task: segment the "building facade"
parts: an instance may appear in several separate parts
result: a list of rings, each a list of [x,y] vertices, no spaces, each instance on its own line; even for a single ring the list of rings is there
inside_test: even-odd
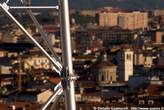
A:
[[[119,25],[118,24],[118,19],[117,21],[118,17],[118,13],[111,13],[113,12],[110,13],[106,12],[108,13],[104,12],[102,13],[100,13],[99,16],[99,25],[102,26],[109,26],[110,27]]]
[[[107,56],[105,55],[104,55],[105,56],[103,60],[94,67],[92,71],[96,76],[96,79],[99,85],[102,86],[109,84],[111,84],[111,83],[116,81],[116,78],[117,74],[116,76],[117,72],[117,66],[113,64],[107,60]]]
[[[86,50],[88,48],[86,47],[91,47],[91,46],[95,47],[96,46],[100,48],[102,46],[98,45],[100,46],[97,45],[102,43],[100,42],[102,41],[104,46],[108,46],[109,44],[122,42],[124,43],[125,42],[129,42],[133,41],[135,33],[136,32],[125,29],[122,29],[118,27],[116,27],[106,28],[104,27],[100,28],[101,27],[94,29],[77,30],[76,31],[72,36],[74,37],[74,40],[76,49],[82,49]],[[100,43],[93,44],[94,43],[93,36],[94,36],[96,41]]]
[[[148,35],[150,35],[153,42],[157,44],[161,44],[164,43],[164,31],[162,30],[155,30],[157,31],[152,31],[148,32],[151,33]]]
[[[128,13],[121,13],[118,18],[118,24],[121,28],[126,29],[134,30],[135,29],[141,29],[139,28],[143,29],[147,27],[148,27],[148,14],[145,12],[130,12]]]
[[[115,26],[119,26],[124,29],[128,29],[132,30],[137,29],[143,29],[148,27],[148,13],[146,12],[141,12],[137,11],[131,12],[112,12],[108,11],[110,12],[100,12],[99,15],[99,25],[102,26],[106,26],[110,27]]]
[[[128,81],[130,76],[134,75],[133,74],[133,51],[132,51],[129,49],[125,49],[121,51],[120,51],[118,55],[118,56],[117,60],[118,58],[119,68],[118,66],[119,72],[119,80],[122,81]]]
[[[154,10],[154,16],[163,16],[164,14],[164,10]]]
[[[29,56],[28,58],[24,59],[23,63],[24,67],[25,70],[38,69],[45,69],[46,70],[53,69],[53,65],[51,63],[46,57],[42,56]]]

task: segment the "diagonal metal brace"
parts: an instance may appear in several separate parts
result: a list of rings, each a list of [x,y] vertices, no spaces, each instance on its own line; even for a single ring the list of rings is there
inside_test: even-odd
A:
[[[3,11],[12,21],[16,23],[16,24],[24,33],[32,42],[33,40],[33,42],[46,56],[52,63],[54,66],[54,68],[59,75],[61,76],[61,75],[62,67],[61,69],[62,66],[61,65],[55,58],[51,57],[47,51],[33,38],[32,35],[31,36],[28,32],[16,19],[8,10],[9,10],[9,6],[5,3],[1,4],[0,2],[0,7]]]

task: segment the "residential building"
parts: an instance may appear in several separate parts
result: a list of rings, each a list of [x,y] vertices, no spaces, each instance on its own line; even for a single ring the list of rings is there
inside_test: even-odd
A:
[[[121,13],[120,13],[118,17],[118,26],[119,26],[124,29],[128,29],[132,30],[137,29],[143,29],[148,27],[148,13],[144,12],[137,12],[139,11],[135,12]]]
[[[35,55],[37,56],[29,56],[28,58],[24,59],[23,63],[24,62],[23,66],[24,64],[24,69],[26,70],[27,69],[31,70],[32,69],[52,69],[53,67],[50,61],[44,56],[39,56]]]
[[[102,26],[109,26],[107,27],[117,26],[118,24],[118,19],[117,21],[118,17],[118,13],[108,12],[102,12],[104,13],[100,13],[99,16],[99,25]]]
[[[98,15],[98,19],[99,17],[98,21],[100,26],[105,26],[110,27],[115,26],[119,26],[124,29],[128,29],[132,30],[137,29],[143,29],[148,27],[148,13],[146,12],[135,11],[133,12],[123,12],[115,11],[117,12],[113,11],[115,12],[111,11],[106,11],[108,12],[100,12]]]
[[[153,60],[152,55],[147,55],[146,57],[145,55],[144,67],[146,67],[150,68],[153,64]]]
[[[11,74],[11,72],[12,66],[5,66],[1,65],[0,68],[0,74]]]
[[[86,16],[91,16],[95,17],[97,12],[98,11],[92,10],[81,10],[80,13],[81,15]]]
[[[164,25],[164,15],[163,15],[159,17],[159,23],[160,25]]]
[[[141,52],[135,52],[134,55],[134,65],[137,65],[135,66],[140,65],[144,65],[144,54]]]
[[[164,43],[164,34],[163,30],[157,30],[153,31],[150,31],[149,34],[150,35],[153,42],[157,44],[159,44]]]
[[[92,28],[81,30],[80,29],[75,32],[72,36],[74,37],[74,41],[76,46],[75,46],[77,50],[79,49],[83,49],[85,50],[90,47],[93,49],[96,47],[100,49],[96,49],[99,50],[101,49],[101,43],[102,41],[104,46],[108,46],[110,42],[111,43],[126,43],[131,42],[134,38],[135,33],[136,32],[125,29],[122,29],[118,27],[113,27],[109,28],[101,27],[103,28],[97,27],[99,28],[94,28],[94,29]],[[96,40],[96,46],[95,44],[94,40],[95,42]]]
[[[164,14],[164,10],[154,10],[154,16],[163,16]]]
[[[53,96],[53,92],[51,90],[47,90],[42,92],[38,94],[37,95],[37,102],[40,104],[46,103],[46,102],[49,98],[52,94]]]
[[[145,52],[141,50],[139,51],[134,52],[134,64],[135,66],[139,66],[140,65],[141,66],[142,64],[142,66],[150,68],[153,64],[153,58],[152,53],[148,52],[150,53],[146,52]]]
[[[7,54],[8,52],[2,49],[0,49],[0,57],[4,57],[8,55]]]

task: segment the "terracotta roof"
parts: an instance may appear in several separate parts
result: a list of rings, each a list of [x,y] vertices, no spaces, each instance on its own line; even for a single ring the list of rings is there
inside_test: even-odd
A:
[[[49,80],[50,82],[54,84],[58,84],[61,80],[61,78],[57,77],[51,77]]]
[[[9,106],[8,106],[4,104],[0,103],[0,109],[3,110],[10,110]]]
[[[157,95],[161,94],[164,90],[164,85],[150,85],[146,88],[148,92],[148,93],[152,95]]]
[[[110,90],[109,92],[95,92],[84,94],[82,95],[85,96],[95,96],[99,97],[104,96],[106,98],[116,97],[120,97],[123,96],[123,93],[122,93],[115,91]]]
[[[80,85],[80,87],[87,88],[95,88],[96,86],[95,82],[91,81],[84,81],[82,82],[78,82]]]
[[[117,66],[112,63],[107,61],[103,61],[99,63],[94,67],[98,68],[102,68],[111,67],[115,67]]]
[[[155,65],[151,68],[154,69],[162,69],[163,70],[164,69],[164,65]]]
[[[41,106],[40,105],[36,103],[22,102],[16,102],[12,104],[16,106],[16,109],[25,107],[26,109],[27,110],[36,110],[40,108]],[[11,106],[13,105],[9,104],[11,105],[7,104],[4,104],[0,103],[0,110],[11,110]]]
[[[60,28],[54,25],[44,25],[43,28],[46,32],[56,32],[60,31]]]

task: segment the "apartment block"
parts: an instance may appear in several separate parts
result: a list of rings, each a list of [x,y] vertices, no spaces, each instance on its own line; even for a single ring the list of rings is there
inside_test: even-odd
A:
[[[119,25],[118,24],[118,19],[117,21],[118,17],[118,13],[114,13],[110,12],[111,13],[107,12],[102,12],[104,13],[99,13],[99,25],[102,26],[109,26],[110,27]]]
[[[131,12],[127,13],[120,13],[118,17],[118,26],[119,26],[124,29],[128,29],[132,30],[137,29],[143,29],[147,27],[148,25],[148,14],[144,12]]]
[[[99,15],[99,25],[102,26],[106,26],[110,27],[114,26],[118,26],[124,29],[134,30],[135,29],[143,29],[147,27],[148,25],[148,13],[146,12],[141,12],[137,11],[131,12],[112,12],[108,11],[110,12],[100,12]]]

